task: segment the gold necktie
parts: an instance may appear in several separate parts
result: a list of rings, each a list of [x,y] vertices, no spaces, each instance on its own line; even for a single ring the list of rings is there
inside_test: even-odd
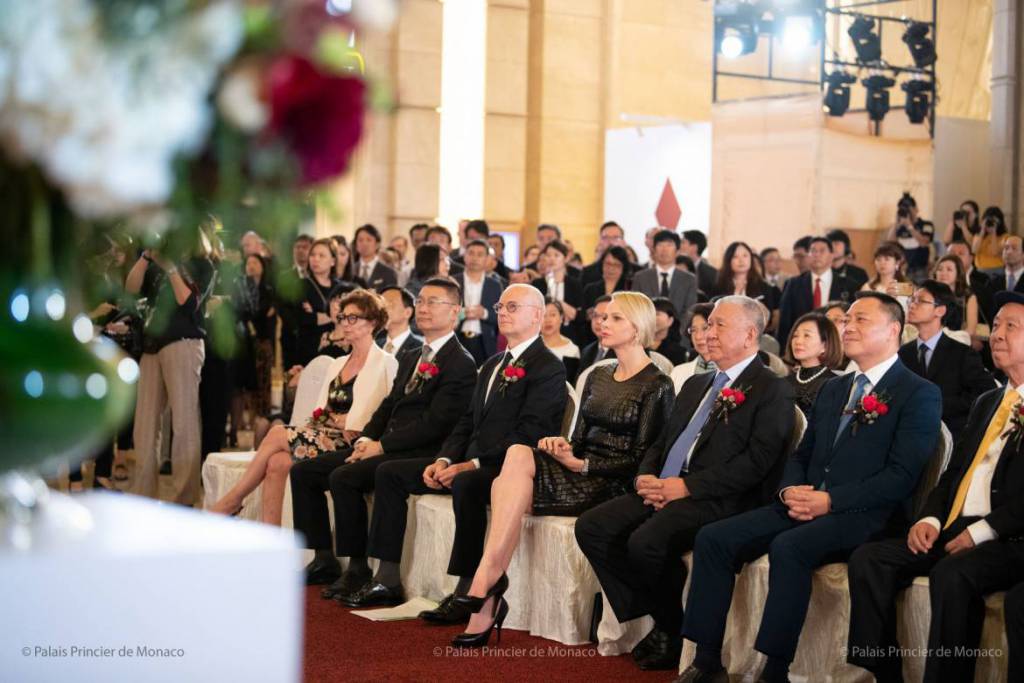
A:
[[[959,516],[963,508],[975,469],[1004,430],[1012,409],[1020,400],[1020,394],[1015,390],[1009,389],[1005,395],[990,423],[971,463],[959,486],[949,515],[943,529],[949,528]]]

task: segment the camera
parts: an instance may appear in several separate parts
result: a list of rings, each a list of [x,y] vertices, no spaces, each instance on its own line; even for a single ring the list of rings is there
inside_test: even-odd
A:
[[[998,221],[993,217],[988,217],[984,219],[983,225],[985,229],[995,230],[998,226]]]
[[[909,213],[908,209],[904,206],[900,204],[899,210],[898,208],[897,215],[898,219],[904,219],[909,217]]]
[[[953,221],[961,221],[966,220],[966,211],[958,210],[953,212]]]

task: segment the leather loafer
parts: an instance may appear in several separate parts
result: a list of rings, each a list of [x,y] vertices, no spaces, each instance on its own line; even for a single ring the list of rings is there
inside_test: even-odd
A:
[[[671,635],[659,629],[655,628],[648,637],[648,653],[637,662],[641,670],[677,670],[682,649],[682,635]]]
[[[728,683],[729,679],[728,674],[723,667],[713,672],[704,671],[691,665],[684,670],[674,681],[674,683]]]
[[[330,584],[337,580],[341,575],[341,568],[339,563],[335,558],[332,562],[313,560],[305,569],[305,581],[306,585],[321,585]]]
[[[454,594],[449,594],[442,601],[436,609],[423,611],[419,614],[419,618],[431,624],[446,625],[468,623],[471,614],[467,609],[456,602]]]
[[[324,599],[334,599],[339,596],[354,593],[372,580],[372,573],[368,571],[352,572],[346,571],[341,577],[327,587],[321,590],[320,596]]]
[[[642,640],[640,640],[630,653],[635,662],[638,662],[650,655],[652,646],[652,641],[656,639],[658,630],[657,628],[653,628]]]
[[[339,602],[347,607],[358,608],[385,606],[389,607],[399,605],[406,601],[403,588],[399,586],[392,588],[377,582],[369,582],[354,593],[334,598]]]

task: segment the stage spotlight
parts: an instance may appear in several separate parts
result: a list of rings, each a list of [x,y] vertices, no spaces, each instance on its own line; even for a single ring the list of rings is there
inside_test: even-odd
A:
[[[843,116],[849,107],[850,101],[850,91],[849,84],[856,82],[856,77],[843,71],[836,71],[829,74],[826,79],[827,82],[823,108],[830,116]]]
[[[782,41],[785,48],[791,52],[798,52],[807,48],[815,42],[814,21],[811,16],[789,16],[784,19]]]
[[[915,65],[919,68],[923,68],[929,66],[935,62],[937,58],[933,41],[927,37],[931,27],[926,23],[910,21],[902,37],[903,42],[907,44]]]
[[[881,52],[880,37],[874,32],[875,20],[864,16],[857,16],[853,23],[848,30],[848,34],[853,41],[854,47],[857,53],[857,61],[866,64],[881,60]]]
[[[930,106],[929,94],[933,89],[933,84],[929,81],[921,79],[913,79],[902,83],[901,88],[906,94],[905,104],[904,108],[909,120],[913,124],[921,124],[928,117]]]
[[[724,57],[731,59],[754,52],[758,45],[758,38],[763,10],[754,2],[721,2],[715,4],[714,11],[716,30],[716,48]]]
[[[752,53],[757,49],[758,35],[754,30],[749,28],[736,28],[727,30],[728,32],[722,37],[719,43],[719,50],[723,56],[729,59],[734,59],[743,55]]]
[[[869,117],[873,121],[882,121],[889,110],[889,88],[896,84],[894,80],[877,73],[861,81],[866,89],[866,107]]]

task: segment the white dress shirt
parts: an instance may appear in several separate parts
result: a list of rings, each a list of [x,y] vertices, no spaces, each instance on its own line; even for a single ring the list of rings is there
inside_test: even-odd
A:
[[[1004,285],[1009,288],[1010,277],[1013,277],[1014,285],[1014,289],[1021,280],[1022,276],[1024,276],[1024,266],[1022,266],[1016,270],[1012,270],[1009,268],[1004,268]]]
[[[727,375],[728,379],[722,389],[731,387],[742,373],[756,357],[757,353],[755,353],[737,363],[727,370],[720,370]],[[712,401],[716,399],[718,395],[714,395],[709,391],[693,413],[696,414],[707,401]],[[689,464],[691,459],[698,440],[696,438],[683,462]]]
[[[667,275],[667,282],[670,290],[673,279],[673,276],[676,269],[673,265],[668,268],[663,268],[655,264],[655,268],[657,276],[657,280],[656,285],[659,292],[661,287],[662,279],[662,275]]]
[[[557,282],[553,273],[549,273],[546,277],[547,295],[553,299],[564,303],[564,277],[562,282]]]
[[[1007,437],[1004,431],[992,444],[974,470],[961,513],[965,517],[984,517],[991,513],[991,482],[1006,444]],[[967,531],[976,546],[998,538],[998,534],[984,518],[966,527]],[[941,531],[943,522],[935,517],[928,517],[921,520],[930,524]],[[1020,398],[1024,400],[1024,383],[1015,389]]]
[[[868,383],[864,386],[863,396],[866,396],[872,392],[877,384],[888,371],[898,360],[899,360],[897,353],[866,371],[858,370],[855,375],[865,375],[868,379]],[[843,407],[848,404],[856,388],[856,376],[848,394],[846,402]]]
[[[482,275],[478,281],[474,282],[468,272],[466,272],[463,279],[464,285],[463,295],[465,308],[468,310],[471,306],[476,306],[481,304],[484,279],[485,275]],[[482,330],[480,320],[471,320],[467,318],[462,322],[461,331],[464,333],[472,333],[476,335],[480,334]],[[488,314],[485,308],[485,319]]]
[[[833,271],[830,268],[820,275],[810,272],[811,280],[810,287],[813,300],[815,279],[820,279],[821,299],[820,303],[822,306],[831,300],[831,289],[833,278]]]
[[[379,260],[376,256],[370,261],[364,262],[360,261],[358,275],[368,282]]]
[[[920,345],[923,344],[927,347],[926,356],[926,365],[930,365],[931,360],[938,342],[943,333],[941,327],[939,332],[934,335],[930,338],[926,340],[922,340],[918,338],[916,346],[919,354]]]
[[[531,345],[540,337],[536,335],[516,346],[506,350],[506,352],[511,354],[511,359],[509,365],[517,361],[518,359],[525,351]],[[487,387],[484,399],[485,405],[490,394],[497,375],[498,368],[502,366],[500,360],[492,372]],[[481,465],[478,458],[474,458],[469,462],[472,462],[475,468],[479,469]],[[437,459],[444,461],[450,466],[451,460],[445,456]]]

